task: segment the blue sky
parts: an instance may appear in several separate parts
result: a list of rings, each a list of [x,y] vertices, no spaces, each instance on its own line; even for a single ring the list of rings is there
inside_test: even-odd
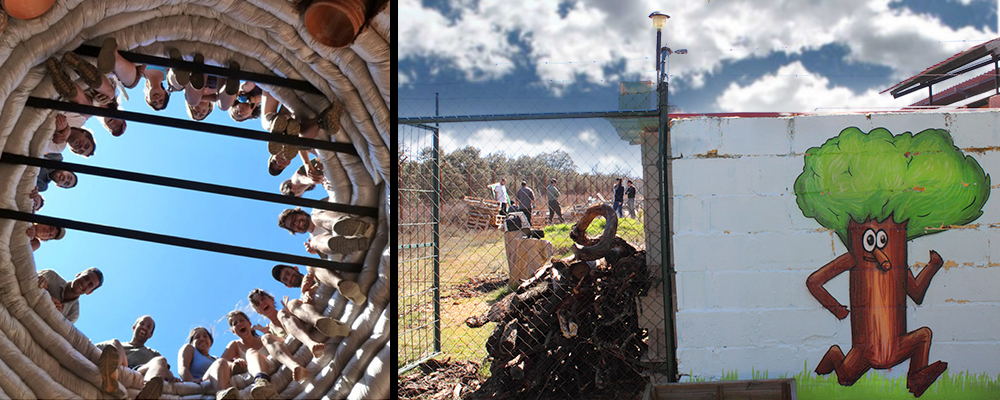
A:
[[[281,298],[282,294],[297,297],[297,293],[272,279],[270,272],[274,262],[202,251],[70,230],[63,240],[46,242],[34,253],[37,269],[54,269],[67,280],[88,267],[99,267],[105,275],[104,286],[80,300],[80,318],[75,325],[95,343],[114,338],[130,340],[132,323],[141,315],[150,314],[156,322],[156,330],[147,344],[168,358],[176,375],[176,354],[193,327],[205,326],[214,331],[215,341],[210,354],[219,356],[228,342],[237,338],[228,329],[224,316],[236,307],[245,310],[254,323],[267,324],[248,307],[247,293],[258,286]],[[292,236],[277,226],[277,217],[284,205],[104,178],[80,174],[78,186],[66,190],[53,185],[44,193],[45,206],[38,214],[304,256],[305,235]],[[265,142],[130,122],[124,136],[112,137],[95,118],[91,118],[84,126],[94,132],[97,145],[94,156],[86,159],[65,150],[65,161],[277,193],[280,182],[289,177],[301,162],[297,160],[278,177],[269,176],[266,167],[268,154]],[[235,124],[227,113],[217,109],[204,121],[262,131],[259,119]],[[122,106],[125,110],[146,113],[156,113],[144,103],[141,84],[128,92],[131,99]],[[187,119],[182,92],[174,93],[167,109],[157,115]],[[319,199],[326,196],[322,188],[306,193],[305,197]]]
[[[824,112],[893,110],[925,98],[926,90],[897,99],[879,92],[967,48],[998,37],[997,0],[846,0],[834,2],[804,2],[761,0],[725,0],[670,2],[652,1],[584,0],[559,2],[463,0],[403,0],[401,7],[398,81],[401,117],[434,115],[434,93],[440,93],[440,115],[452,115],[617,110],[619,81],[654,80],[655,29],[647,16],[655,10],[671,15],[663,31],[664,46],[689,49],[688,54],[669,57],[671,111],[698,113],[770,111],[785,112]],[[592,123],[573,122],[561,125],[519,125],[510,123],[442,124],[442,141],[445,151],[472,144],[489,153],[502,150],[510,156],[562,149],[571,154],[582,173],[593,169],[638,171],[639,149],[620,140],[606,123],[603,129]],[[986,71],[968,74],[963,80]]]

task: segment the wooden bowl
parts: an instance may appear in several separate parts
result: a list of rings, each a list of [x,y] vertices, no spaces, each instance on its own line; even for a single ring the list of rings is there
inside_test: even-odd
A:
[[[303,21],[306,29],[315,40],[330,47],[344,47],[349,46],[359,32],[365,21],[366,2],[362,0],[316,0],[310,3],[303,14]]]
[[[53,7],[55,0],[3,0],[3,8],[11,17],[25,20],[35,18],[43,14]]]

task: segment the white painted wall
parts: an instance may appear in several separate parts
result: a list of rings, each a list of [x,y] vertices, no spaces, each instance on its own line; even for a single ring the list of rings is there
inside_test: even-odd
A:
[[[803,215],[796,204],[792,185],[803,168],[803,153],[854,125],[866,133],[881,126],[896,135],[933,128],[948,130],[959,148],[975,158],[991,178],[993,188],[1000,187],[1000,152],[994,149],[971,153],[970,149],[1000,146],[1000,111],[973,111],[952,113],[892,113],[802,116],[782,118],[700,118],[674,121],[671,133],[673,164],[673,240],[677,295],[677,353],[680,373],[717,380],[724,372],[738,371],[741,378],[749,378],[751,369],[768,371],[769,377],[802,373],[805,363],[811,372],[830,346],[838,343],[847,352],[851,345],[850,317],[839,321],[806,290],[806,277],[847,250],[833,232]],[[920,307],[907,298],[907,330],[927,326],[934,332],[929,361],[947,360],[950,372],[986,373],[993,376],[1000,373],[1000,263],[1000,194],[993,190],[980,218],[964,228],[917,238],[908,243],[908,260],[912,267],[927,262],[929,249],[937,250],[946,264],[935,276]],[[847,272],[824,285],[842,304],[849,305]],[[879,371],[893,377],[906,373],[909,360],[889,371]],[[714,150],[719,157],[704,157]]]

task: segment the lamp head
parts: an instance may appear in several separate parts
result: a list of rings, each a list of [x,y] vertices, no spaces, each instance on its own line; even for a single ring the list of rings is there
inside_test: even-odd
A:
[[[656,29],[659,30],[665,26],[666,19],[670,18],[669,15],[663,14],[657,11],[655,11],[648,16],[653,20],[653,24]]]

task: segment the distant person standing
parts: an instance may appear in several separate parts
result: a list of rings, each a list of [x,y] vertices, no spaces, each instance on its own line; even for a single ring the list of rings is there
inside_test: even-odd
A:
[[[617,212],[619,218],[623,217],[622,207],[623,203],[624,195],[624,188],[621,183],[622,183],[622,178],[617,178],[613,189],[614,195],[613,209]]]
[[[548,221],[550,225],[553,221],[553,215],[558,215],[560,222],[565,223],[561,212],[561,208],[558,199],[561,194],[555,185],[556,179],[552,178],[550,184],[547,188],[546,192],[549,209],[549,216]]]
[[[509,198],[505,187],[506,181],[504,177],[500,182],[500,184],[495,187],[495,191],[496,199],[501,205],[501,215],[505,215],[508,210]]]
[[[629,210],[630,214],[630,218],[635,219],[635,199],[637,190],[633,185],[633,181],[627,181],[628,187],[625,194],[626,194],[627,202],[626,204]]]
[[[520,208],[524,212],[529,224],[531,223],[531,213],[535,197],[533,190],[527,186],[526,181],[522,181],[520,189],[516,193],[515,197]]]

